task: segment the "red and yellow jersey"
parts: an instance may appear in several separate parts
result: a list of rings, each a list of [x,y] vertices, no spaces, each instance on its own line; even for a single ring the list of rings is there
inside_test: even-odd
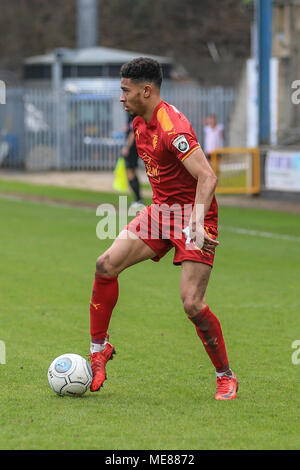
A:
[[[146,170],[153,192],[153,204],[194,204],[197,181],[186,169],[182,163],[194,151],[200,147],[197,137],[188,119],[179,111],[173,106],[163,101],[161,101],[156,108],[151,119],[148,123],[140,116],[135,117],[133,125],[138,153],[144,162]],[[205,219],[217,218],[217,204],[214,196],[209,212]]]

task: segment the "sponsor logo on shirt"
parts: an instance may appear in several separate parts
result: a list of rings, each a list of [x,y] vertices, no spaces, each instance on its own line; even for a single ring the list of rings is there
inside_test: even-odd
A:
[[[143,152],[142,157],[143,160],[145,164],[146,174],[154,180],[155,182],[160,183],[160,172],[158,166],[152,158],[145,152]]]
[[[184,135],[180,135],[172,142],[173,146],[179,150],[180,152],[185,153],[189,150],[190,147],[188,142],[185,136]]]

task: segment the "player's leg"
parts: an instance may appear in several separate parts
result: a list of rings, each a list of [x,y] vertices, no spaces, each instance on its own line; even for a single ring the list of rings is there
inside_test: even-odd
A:
[[[203,263],[199,263],[191,261],[185,261],[182,263],[181,286],[181,296],[183,303],[184,309],[187,314],[189,319],[195,324],[197,332],[203,342],[205,348],[215,367],[217,372],[221,373],[229,370],[229,365],[220,324],[217,318],[210,310],[206,302],[206,291],[212,267]]]
[[[109,248],[97,259],[96,266],[96,272],[105,277],[110,277],[117,276],[125,269],[144,260],[150,259],[156,256],[156,252],[146,243],[138,237],[134,233],[124,229],[113,242],[110,248]]]
[[[137,237],[133,238],[133,234],[124,230],[120,234],[108,250],[107,250],[97,259],[95,277],[90,305],[91,352],[91,360],[94,377],[91,386],[91,391],[99,390],[103,383],[106,377],[105,366],[108,360],[113,358],[114,351],[114,347],[107,341],[108,337],[107,333],[112,313],[118,299],[118,275],[126,268],[145,260],[155,257],[156,254],[147,244]]]
[[[210,358],[216,370],[217,378],[217,388],[216,399],[228,399],[235,398],[237,389],[237,381],[229,366],[227,354],[224,340],[220,323],[218,319],[211,311],[206,302],[206,291],[212,267],[207,264],[190,261],[182,261],[181,286],[181,296],[186,314],[193,323],[206,351]]]

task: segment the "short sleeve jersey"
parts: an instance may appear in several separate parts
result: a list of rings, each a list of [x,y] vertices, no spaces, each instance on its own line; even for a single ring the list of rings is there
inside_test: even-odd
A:
[[[161,101],[155,109],[152,118],[148,123],[140,116],[135,117],[133,124],[139,157],[144,161],[145,167],[153,192],[153,204],[179,204],[181,205],[194,203],[197,184],[197,180],[187,171],[182,162],[192,154],[196,149],[200,148],[196,135],[190,123],[186,117],[172,105],[165,102]],[[214,196],[207,218],[216,217],[217,213],[217,204]]]

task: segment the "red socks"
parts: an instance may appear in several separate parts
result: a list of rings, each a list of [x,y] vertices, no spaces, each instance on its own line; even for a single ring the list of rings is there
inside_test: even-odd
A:
[[[90,329],[92,341],[94,343],[103,343],[106,337],[113,309],[117,303],[119,290],[118,287],[118,277],[105,277],[95,272],[95,280],[94,280],[92,296],[90,304]]]
[[[187,316],[195,325],[198,336],[200,337],[207,353],[216,369],[216,372],[224,372],[229,369],[229,365],[225,345],[220,323],[216,316],[210,311],[209,306],[207,306],[194,317]]]
[[[106,337],[113,309],[117,303],[119,290],[118,287],[118,277],[105,277],[95,272],[95,277],[90,307],[90,330],[92,339],[92,343],[96,343],[100,344],[104,342]],[[198,335],[201,339],[207,353],[216,369],[219,373],[228,371],[229,365],[224,340],[219,320],[210,310],[207,305],[199,314],[193,317],[187,317],[194,323]]]

